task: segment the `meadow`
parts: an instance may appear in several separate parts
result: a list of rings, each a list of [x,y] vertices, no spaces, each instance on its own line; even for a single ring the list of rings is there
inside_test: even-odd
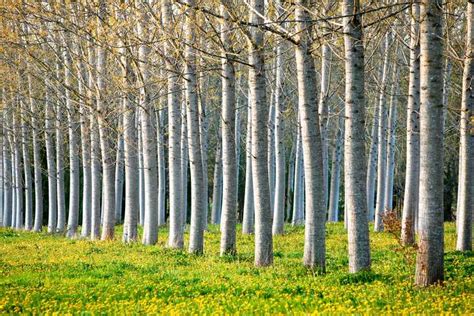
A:
[[[158,246],[144,246],[138,243],[126,245],[117,240],[108,242],[94,242],[86,240],[70,240],[61,236],[0,229],[0,313],[92,313],[178,313],[182,314],[267,313],[376,313],[383,312],[432,314],[432,313],[474,314],[474,252],[462,253],[454,251],[455,227],[451,222],[445,225],[445,283],[424,289],[413,286],[414,251],[402,250],[394,237],[387,233],[371,233],[372,271],[355,274],[348,274],[347,239],[343,224],[327,224],[327,274],[318,274],[303,267],[301,263],[303,248],[303,227],[286,227],[286,234],[274,239],[275,262],[271,268],[253,268],[253,236],[238,235],[238,255],[233,257],[218,257],[220,234],[217,226],[211,226],[205,234],[205,254],[201,256],[190,255],[183,251],[170,250],[165,247],[167,236],[167,229],[160,229]]]

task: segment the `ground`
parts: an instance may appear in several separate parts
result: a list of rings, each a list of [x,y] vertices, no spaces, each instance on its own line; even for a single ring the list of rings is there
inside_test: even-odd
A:
[[[474,252],[462,253],[454,251],[455,238],[454,225],[450,222],[446,227],[445,284],[422,289],[413,285],[414,264],[412,251],[401,251],[395,237],[385,233],[371,233],[372,271],[353,275],[348,273],[347,238],[342,224],[327,224],[327,274],[321,275],[302,267],[303,228],[286,227],[286,235],[274,238],[275,261],[272,268],[253,268],[253,236],[238,235],[238,256],[222,258],[218,257],[220,236],[218,227],[211,226],[205,236],[205,255],[197,256],[165,248],[167,233],[165,229],[160,230],[158,246],[144,246],[140,244],[123,245],[119,240],[107,242],[93,242],[85,240],[71,240],[58,236],[0,229],[0,313],[41,313],[64,312],[165,313],[183,313],[187,314],[206,313],[293,313],[324,312],[370,313],[395,311],[402,313],[432,313],[449,312],[459,314],[474,314]]]

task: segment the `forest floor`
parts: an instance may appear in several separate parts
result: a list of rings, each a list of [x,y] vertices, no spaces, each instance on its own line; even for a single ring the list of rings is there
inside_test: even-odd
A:
[[[205,255],[197,256],[165,248],[167,233],[165,229],[160,230],[159,246],[144,246],[138,243],[126,245],[117,240],[108,242],[93,242],[85,240],[70,240],[60,236],[0,229],[0,313],[78,313],[82,312],[141,313],[219,314],[228,313],[306,313],[310,312],[369,313],[386,312],[427,314],[445,312],[459,314],[474,314],[474,252],[462,253],[454,251],[455,238],[454,225],[449,222],[446,226],[445,283],[424,289],[413,286],[414,262],[414,250],[400,250],[395,237],[387,233],[371,233],[372,271],[353,275],[348,273],[347,238],[342,224],[327,224],[327,273],[322,276],[302,267],[303,228],[286,227],[286,235],[274,238],[275,259],[273,267],[256,269],[253,265],[253,236],[238,235],[238,256],[222,258],[218,257],[220,236],[218,227],[211,226],[205,236]],[[116,235],[120,236],[121,227]]]

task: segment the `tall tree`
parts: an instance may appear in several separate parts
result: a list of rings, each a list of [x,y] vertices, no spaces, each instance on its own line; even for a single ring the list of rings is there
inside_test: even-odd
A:
[[[344,35],[345,63],[345,142],[344,176],[345,190],[345,202],[348,218],[348,231],[349,271],[354,272],[370,269],[370,250],[367,211],[365,150],[364,133],[365,114],[364,81],[364,52],[362,19],[359,0],[343,0],[342,7]]]
[[[422,0],[420,4],[421,8],[420,15],[420,97],[420,167],[419,200],[419,244],[417,253],[416,272],[416,285],[426,286],[443,280],[444,255],[443,196],[443,173],[439,171],[443,169],[443,65],[439,62],[442,58],[443,48],[443,23],[442,0]]]
[[[249,62],[251,66],[249,73],[249,84],[251,104],[251,115],[252,121],[251,136],[252,144],[251,148],[252,160],[252,171],[254,198],[255,226],[255,266],[267,266],[273,263],[272,213],[271,211],[269,179],[267,161],[267,140],[268,129],[267,125],[268,115],[268,109],[266,101],[266,83],[264,49],[264,31],[260,28],[254,27],[250,29],[249,48]],[[251,23],[259,25],[264,22],[263,16],[265,9],[264,0],[251,0],[249,4],[249,19]]]
[[[305,222],[304,265],[325,271],[325,236],[326,208],[324,194],[324,176],[323,167],[322,144],[318,112],[318,102],[316,88],[316,76],[314,60],[310,53],[312,30],[308,8],[310,4],[310,0],[297,0],[296,4],[295,15],[298,21],[297,28],[299,44],[296,48],[296,60],[298,84],[298,106],[301,128],[301,135],[304,160],[305,190]]]
[[[415,240],[415,217],[418,212],[418,203],[419,193],[418,189],[420,163],[419,158],[420,149],[419,120],[420,78],[420,59],[419,54],[420,50],[419,41],[419,23],[420,9],[418,3],[413,3],[411,7],[410,56],[407,113],[406,167],[405,176],[405,189],[402,216],[402,227],[401,238],[403,243],[407,245],[413,244]]]
[[[466,17],[467,21],[466,48],[464,62],[462,93],[460,140],[460,156],[461,160],[459,174],[460,191],[457,212],[457,238],[456,249],[462,251],[472,250],[472,218],[474,211],[474,112],[474,89],[473,85],[474,67],[474,49],[473,45],[474,39],[474,4],[471,0],[467,5]]]

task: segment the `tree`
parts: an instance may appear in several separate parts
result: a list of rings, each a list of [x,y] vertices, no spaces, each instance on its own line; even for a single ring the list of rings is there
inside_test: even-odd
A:
[[[248,39],[249,45],[249,62],[252,66],[249,72],[249,84],[251,104],[251,114],[252,122],[251,135],[252,145],[251,149],[252,159],[252,170],[254,201],[255,223],[255,266],[267,266],[273,263],[272,215],[270,204],[270,191],[267,161],[267,151],[261,149],[266,149],[268,145],[267,140],[268,129],[267,124],[268,114],[268,110],[266,102],[266,83],[264,49],[264,30],[254,27],[250,31],[251,35]],[[264,7],[264,0],[251,0],[249,7],[249,19],[251,23],[258,24],[263,23]]]
[[[442,4],[441,0],[423,0],[420,4],[421,8],[420,15],[420,106],[420,171],[419,194],[419,244],[417,253],[416,272],[416,284],[420,286],[426,286],[443,280],[444,252],[443,201],[443,175],[440,171],[443,167],[443,65],[439,62],[442,58],[443,49],[442,38],[442,23],[443,19]]]
[[[419,178],[419,140],[419,109],[420,87],[419,77],[420,73],[419,44],[419,22],[420,9],[418,3],[412,3],[411,10],[410,53],[409,85],[407,109],[407,140],[405,182],[405,188],[402,218],[402,229],[401,236],[402,242],[406,245],[412,245],[415,241],[415,218],[418,208],[418,190],[417,190]]]
[[[468,2],[466,14],[467,23],[466,48],[464,62],[461,111],[460,142],[460,156],[461,160],[459,174],[460,191],[459,196],[457,214],[457,238],[456,249],[462,251],[472,250],[472,218],[474,211],[474,114],[474,89],[473,85],[474,67],[474,50],[473,46],[474,38],[474,6],[473,2]]]
[[[229,18],[226,7],[230,2],[224,0],[221,6],[221,14],[225,17],[221,26],[221,39],[223,46],[221,61],[222,65],[222,120],[221,124],[222,130],[222,158],[223,180],[223,192],[221,226],[221,244],[220,251],[221,255],[236,253],[236,232],[237,214],[236,210],[237,194],[235,180],[237,173],[235,142],[235,115],[236,107],[235,84],[235,70],[232,58],[233,51],[231,45],[232,35],[230,22],[225,21]]]
[[[296,4],[295,16],[298,21],[297,28],[299,44],[296,48],[296,60],[298,84],[298,106],[301,129],[301,135],[304,160],[305,190],[305,224],[304,265],[325,271],[325,234],[326,208],[324,194],[324,181],[322,143],[319,120],[316,87],[316,79],[314,60],[310,54],[312,30],[309,14],[306,9],[311,3],[307,0],[298,0]]]
[[[364,56],[362,20],[359,0],[343,0],[342,7],[344,33],[345,65],[345,114],[346,118],[345,127],[345,153],[344,166],[345,200],[348,218],[348,229],[349,271],[354,272],[370,269],[370,251],[367,212],[367,206],[365,182],[366,178],[364,132],[365,113],[364,108]]]

